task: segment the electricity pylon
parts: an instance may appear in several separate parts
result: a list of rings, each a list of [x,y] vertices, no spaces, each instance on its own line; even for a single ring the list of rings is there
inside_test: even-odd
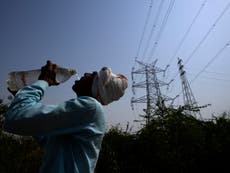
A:
[[[182,84],[182,88],[183,98],[185,110],[186,113],[195,117],[197,117],[198,114],[200,118],[202,118],[201,115],[198,104],[193,94],[192,90],[188,81],[185,74],[186,74],[184,67],[182,63],[182,59],[179,59],[178,57],[178,64],[180,76]]]
[[[169,99],[171,98],[162,95],[161,91],[161,87],[167,85],[171,82],[167,83],[162,81],[158,79],[157,74],[161,72],[165,72],[167,68],[166,66],[166,69],[161,69],[157,67],[156,66],[157,60],[150,64],[144,63],[140,61],[136,60],[136,61],[139,65],[139,69],[135,70],[136,69],[132,68],[132,74],[131,72],[132,78],[132,90],[134,95],[136,94],[135,90],[136,88],[145,89],[145,91],[146,95],[136,98],[133,96],[131,100],[131,105],[133,109],[133,103],[146,103],[146,108],[142,110],[145,112],[145,115],[139,115],[145,118],[147,124],[150,122],[154,115],[156,108],[162,110],[166,109],[165,108],[165,101],[171,100]],[[134,78],[138,75],[142,76],[141,77],[140,82],[136,82],[136,78]]]

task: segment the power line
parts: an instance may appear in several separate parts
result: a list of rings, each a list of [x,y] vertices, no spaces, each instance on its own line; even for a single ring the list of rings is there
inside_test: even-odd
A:
[[[206,40],[208,36],[215,27],[220,20],[229,8],[230,6],[230,1],[225,7],[223,10],[212,25],[204,36],[200,41],[198,44],[187,59],[185,60],[184,64],[185,66],[192,57],[195,53],[200,47],[205,40]],[[175,80],[175,79],[179,73],[180,72],[178,72],[174,75],[173,80]]]
[[[153,35],[158,22],[158,20],[160,16],[161,11],[164,3],[164,0],[161,0],[157,11],[154,19],[153,25],[151,30],[150,35],[148,38],[146,46],[143,53],[142,59],[144,59],[147,51],[149,47],[150,43],[151,40]],[[143,78],[143,74],[142,76],[138,76],[140,77],[139,81],[140,80]]]
[[[214,77],[202,76],[203,77],[201,78],[214,80],[226,82],[230,82],[230,79],[223,79]],[[190,73],[187,74],[191,75],[195,75],[196,74]],[[205,71],[204,70],[204,72],[205,72]]]
[[[216,54],[204,67],[193,79],[194,80],[191,80],[190,84],[191,83],[197,79],[200,75],[202,73],[203,73],[208,66],[212,64],[210,63],[213,63],[214,60],[219,57],[220,54],[229,46],[230,42],[229,40]]]
[[[205,66],[200,72],[198,72],[196,76],[191,80],[189,84],[190,84],[196,80],[200,75],[202,73],[203,73],[208,66],[212,64],[210,63],[213,63],[214,60],[219,57],[219,56],[230,44],[230,39],[216,54]],[[176,95],[179,95],[177,96],[181,95],[182,91]],[[177,75],[172,79],[174,80]],[[177,74],[179,74],[178,72]]]
[[[171,12],[175,2],[175,0],[171,0],[168,8],[165,15],[162,23],[160,27],[160,29],[157,36],[156,35],[156,39],[155,41],[149,57],[147,61],[153,56],[156,48],[157,47],[162,34],[168,20],[168,18]]]
[[[228,9],[229,9],[230,5],[230,1],[225,7],[224,9],[215,21],[207,32],[201,40],[196,47],[192,52],[188,58],[186,60],[184,64],[185,66],[188,62],[192,57],[198,49],[206,39],[210,33],[215,27],[220,20]]]
[[[136,55],[136,58],[139,57],[140,49],[142,45],[143,40],[146,30],[146,28],[148,24],[150,16],[152,9],[153,4],[153,0],[151,0],[148,10],[146,18],[144,25],[144,26],[141,37],[138,47]]]
[[[155,17],[153,21],[154,21],[152,27],[151,31],[150,32],[150,36],[148,38],[146,46],[144,50],[142,58],[144,58],[149,47],[150,43],[151,40],[157,25],[159,17],[160,17],[160,13],[162,9],[164,2],[164,0],[161,0],[157,11]]]
[[[205,66],[201,71],[197,73],[197,74],[190,82],[190,84],[196,80],[200,75],[202,73],[203,73],[208,66],[212,64],[210,63],[213,63],[214,60],[219,57],[219,56],[230,44],[230,39],[216,54]],[[181,95],[182,91],[178,94],[176,95]]]
[[[184,35],[177,48],[173,55],[170,59],[168,64],[171,64],[172,60],[175,59],[177,54],[181,47],[188,35],[192,28],[192,27],[199,16],[207,1],[208,0],[204,0],[201,5],[197,13],[193,19],[190,25]]]
[[[230,76],[230,74],[228,73],[217,72],[209,71],[205,70],[204,72],[209,73],[220,75],[223,75]]]
[[[210,77],[203,76],[203,78],[215,80],[220,81],[226,82],[230,82],[230,78],[229,80],[227,79],[223,79]]]

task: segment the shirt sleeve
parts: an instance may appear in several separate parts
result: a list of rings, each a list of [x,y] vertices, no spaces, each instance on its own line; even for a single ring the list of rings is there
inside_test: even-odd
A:
[[[9,108],[5,115],[4,129],[9,132],[21,135],[40,136],[58,135],[63,134],[80,133],[86,130],[93,135],[98,133],[100,134],[104,133],[105,127],[104,117],[104,113],[101,104],[93,98],[87,96],[69,100],[57,105],[45,105],[40,102],[49,84],[45,81],[40,80],[30,86],[25,87],[16,94],[15,98]]]

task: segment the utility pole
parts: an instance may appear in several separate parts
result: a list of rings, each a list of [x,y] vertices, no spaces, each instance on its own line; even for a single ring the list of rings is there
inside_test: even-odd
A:
[[[145,89],[146,94],[143,96],[136,98],[133,96],[131,100],[131,105],[133,109],[133,103],[146,103],[146,108],[142,110],[145,112],[145,115],[139,115],[145,119],[145,123],[148,124],[153,118],[156,109],[164,110],[166,106],[165,105],[165,101],[169,98],[167,98],[162,95],[160,87],[167,85],[169,85],[170,84],[159,80],[157,76],[157,74],[161,72],[165,72],[167,68],[165,69],[161,69],[157,67],[156,66],[157,60],[150,64],[141,62],[141,61],[136,60],[139,66],[139,67],[136,71],[133,67],[132,70],[132,74],[131,72],[132,78],[132,87],[133,95],[136,95],[135,89]],[[137,78],[137,76],[141,77],[140,82],[136,82]]]
[[[183,96],[184,106],[186,110],[186,113],[195,117],[197,117],[197,113],[202,119],[201,115],[197,102],[193,94],[192,90],[188,81],[185,74],[186,74],[184,67],[182,63],[182,59],[179,59],[178,57],[178,64],[180,76],[182,84],[182,90]]]

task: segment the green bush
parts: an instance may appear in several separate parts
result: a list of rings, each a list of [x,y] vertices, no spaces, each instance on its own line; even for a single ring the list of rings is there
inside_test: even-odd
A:
[[[230,121],[227,117],[222,115],[215,119],[207,121],[198,120],[191,116],[185,115],[177,111],[172,111],[165,116],[156,118],[135,134],[127,133],[118,128],[113,128],[108,131],[104,139],[102,148],[108,148],[101,151],[97,167],[98,172],[109,172],[108,170],[112,169],[122,173],[128,172],[137,173],[168,172],[182,173],[203,172],[225,172],[228,168],[228,163],[227,163],[230,152],[229,145],[230,147]]]

